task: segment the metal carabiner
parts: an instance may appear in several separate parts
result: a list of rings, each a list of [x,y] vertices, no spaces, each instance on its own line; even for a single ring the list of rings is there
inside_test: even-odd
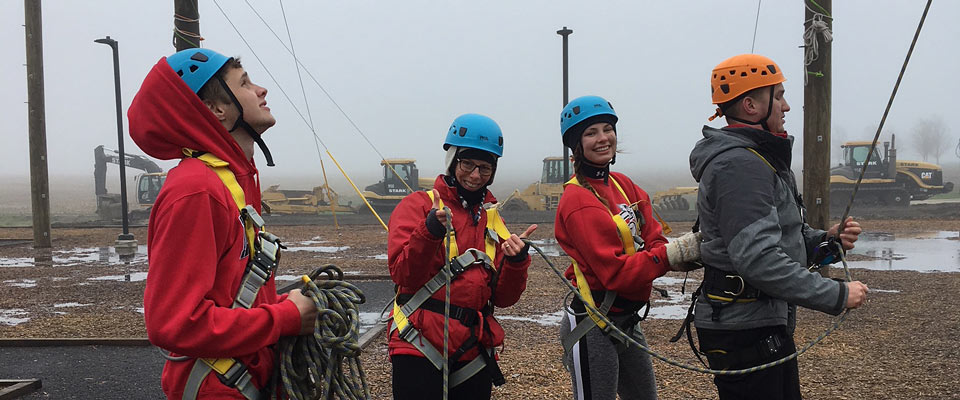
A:
[[[745,283],[742,277],[738,275],[725,275],[725,278],[732,279],[734,278],[739,279],[740,283],[740,289],[735,293],[728,291],[723,291],[723,293],[736,297],[741,295],[744,292],[745,288]]]

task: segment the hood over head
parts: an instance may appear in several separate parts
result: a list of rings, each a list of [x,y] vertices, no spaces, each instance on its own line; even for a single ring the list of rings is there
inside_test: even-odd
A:
[[[128,111],[129,130],[131,138],[146,154],[158,159],[167,160],[184,158],[183,148],[210,153],[230,164],[230,168],[237,176],[257,173],[253,160],[247,158],[240,147],[215,116],[181,78],[172,70],[165,58],[161,58],[146,76]]]

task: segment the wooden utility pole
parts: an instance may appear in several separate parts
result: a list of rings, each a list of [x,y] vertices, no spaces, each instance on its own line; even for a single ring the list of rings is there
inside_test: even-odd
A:
[[[200,37],[199,22],[198,0],[174,0],[175,13],[174,24],[174,40],[176,51],[199,47],[202,37]]]
[[[806,83],[804,89],[803,124],[803,195],[807,213],[807,221],[813,228],[826,229],[830,224],[830,199],[829,195],[831,140],[831,43],[825,40],[821,33],[815,31],[814,38],[817,42],[818,57],[805,67]],[[830,17],[831,7],[831,0],[818,0],[819,7],[808,5],[805,12],[805,32],[814,22],[815,12],[825,15],[818,20],[825,21],[831,33],[833,21]]]
[[[35,248],[51,248],[51,231],[47,153],[45,130],[45,105],[44,96],[41,0],[24,0],[25,19],[26,61],[28,97],[28,122],[31,181],[32,215]]]

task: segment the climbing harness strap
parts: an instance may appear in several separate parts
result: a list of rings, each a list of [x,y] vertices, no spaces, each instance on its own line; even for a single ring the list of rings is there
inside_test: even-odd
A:
[[[585,303],[589,304],[592,308],[597,309],[606,316],[617,297],[616,291],[605,291],[603,300],[599,308],[597,308],[592,289],[590,290],[589,285],[576,260],[571,257],[572,264],[578,290]],[[569,352],[578,341],[596,326],[606,333],[610,328],[600,315],[594,313],[587,307],[586,312],[590,318],[582,318],[562,342],[565,352]],[[616,226],[626,255],[632,255],[636,253],[633,234],[628,225],[621,215],[612,213],[608,208],[607,210]],[[621,186],[614,177],[609,176],[614,186],[629,204],[630,200]],[[563,185],[572,185],[582,186],[575,176]]]
[[[285,248],[277,236],[263,230],[264,221],[254,207],[246,204],[244,192],[229,167],[229,163],[209,153],[202,153],[184,148],[183,153],[187,156],[201,160],[217,175],[230,192],[235,203],[239,210],[243,223],[249,259],[238,291],[231,308],[251,308],[259,291],[278,266],[281,248]],[[200,358],[195,361],[184,389],[184,400],[195,400],[203,381],[212,370],[224,385],[235,388],[248,399],[252,400],[261,398],[261,393],[252,382],[252,375],[244,364],[232,358]]]
[[[422,287],[411,296],[398,295],[394,302],[392,330],[397,330],[399,337],[413,345],[438,369],[443,369],[444,357],[413,325],[408,318],[418,309],[423,308],[429,311],[444,313],[442,306],[438,312],[435,306],[425,306],[432,303],[431,296],[445,285],[449,278],[450,282],[471,267],[478,264],[496,273],[495,261],[497,246],[501,241],[509,238],[510,234],[499,215],[497,207],[490,207],[485,209],[487,216],[485,231],[485,252],[471,247],[460,254],[457,246],[455,232],[451,229],[446,233],[450,247],[448,257],[450,261],[450,273],[442,269]],[[473,360],[450,375],[450,387],[454,387],[470,378],[486,366],[490,366],[494,371],[499,371],[494,356],[494,349],[484,349],[473,332],[473,326],[469,326],[460,318],[463,310],[471,310],[450,304],[451,313],[457,313],[448,317],[459,320],[471,330],[471,338],[452,355],[454,362],[474,345],[480,350],[480,355]],[[494,373],[495,385],[503,384],[502,374]],[[433,191],[426,191],[432,202],[434,198]],[[492,305],[488,304],[484,311],[492,312]],[[438,201],[440,210],[444,207],[442,199]],[[487,314],[482,314],[477,317],[481,319]]]

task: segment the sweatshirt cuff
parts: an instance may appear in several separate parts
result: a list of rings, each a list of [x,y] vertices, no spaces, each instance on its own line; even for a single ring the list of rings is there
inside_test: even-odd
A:
[[[506,256],[507,261],[513,264],[520,264],[526,261],[529,257],[529,251],[530,247],[529,243],[525,243],[524,247],[514,256]]]
[[[439,221],[436,215],[437,209],[431,209],[426,218],[425,225],[429,233],[437,239],[442,239],[445,235],[446,231],[446,227]]]
[[[287,299],[276,304],[280,307],[279,316],[281,329],[280,336],[296,336],[300,334],[301,323],[300,312],[296,305],[292,300]]]
[[[834,308],[835,312],[832,315],[839,315],[845,308],[847,296],[847,287],[844,281],[839,281],[838,279],[837,283],[839,284],[839,295],[836,304]]]

